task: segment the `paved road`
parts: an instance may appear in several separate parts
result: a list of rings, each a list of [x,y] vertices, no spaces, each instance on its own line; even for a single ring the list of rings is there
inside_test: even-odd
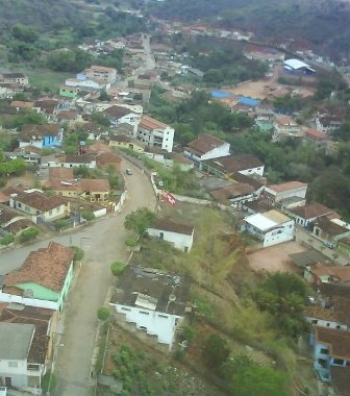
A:
[[[56,353],[54,372],[58,378],[58,385],[55,395],[60,396],[89,396],[89,384],[91,369],[91,362],[98,324],[96,314],[99,307],[104,303],[108,289],[115,283],[110,271],[110,264],[114,261],[125,261],[127,257],[124,243],[126,235],[123,225],[126,214],[140,207],[146,206],[153,210],[155,203],[155,198],[149,181],[146,176],[132,165],[128,163],[125,167],[132,168],[134,175],[126,176],[127,199],[122,212],[76,232],[72,236],[66,235],[51,239],[69,246],[71,238],[74,245],[84,247],[85,255],[77,282],[70,294],[67,306],[65,310],[64,329]],[[27,247],[0,254],[0,265],[2,273],[20,267],[28,252],[48,245],[48,240]]]
[[[126,186],[128,193],[128,199],[121,214],[96,224],[85,232],[85,237],[90,239],[82,239],[82,246],[90,245],[85,249],[86,253],[77,283],[69,298],[69,305],[66,311],[65,330],[60,342],[62,346],[58,348],[55,370],[59,380],[59,384],[56,394],[60,396],[87,396],[91,367],[91,361],[97,328],[97,319],[96,314],[99,307],[104,303],[108,289],[115,281],[111,275],[110,264],[115,260],[126,261],[127,255],[124,243],[126,237],[126,233],[123,226],[125,215],[140,207],[146,206],[153,209],[155,204],[155,198],[149,181],[138,169],[128,164],[133,170],[134,175],[126,177]]]

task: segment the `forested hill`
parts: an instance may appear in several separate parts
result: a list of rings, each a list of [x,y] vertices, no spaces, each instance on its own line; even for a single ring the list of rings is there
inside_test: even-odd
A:
[[[271,43],[285,41],[289,39],[305,40],[306,46],[312,47],[320,53],[329,55],[334,59],[347,56],[350,51],[350,32],[349,28],[350,14],[350,2],[345,2],[341,0],[254,0],[200,0],[196,1],[180,0],[165,0],[149,10],[156,18],[189,22],[206,21],[223,28],[239,28],[254,32],[257,38]]]
[[[54,28],[73,27],[84,21],[83,14],[78,7],[69,0],[0,0],[0,32],[2,35],[15,24],[20,24],[33,26],[37,31],[44,31],[53,30]]]

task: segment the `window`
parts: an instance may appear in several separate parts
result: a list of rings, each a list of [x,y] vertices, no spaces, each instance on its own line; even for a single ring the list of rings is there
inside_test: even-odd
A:
[[[139,311],[140,314],[149,315],[149,312],[143,311]]]
[[[321,348],[320,351],[321,354],[328,354],[329,352],[327,348]]]
[[[123,307],[121,309],[124,311],[131,311],[131,309]]]
[[[333,364],[336,365],[344,365],[344,360],[342,359],[333,359]]]
[[[9,361],[8,363],[8,367],[15,368],[19,367],[18,366],[18,363],[15,361]]]
[[[168,316],[166,315],[159,314],[158,317],[163,318],[169,319],[168,318]]]
[[[318,320],[312,320],[311,324],[312,323],[313,324],[317,324],[318,322]]]

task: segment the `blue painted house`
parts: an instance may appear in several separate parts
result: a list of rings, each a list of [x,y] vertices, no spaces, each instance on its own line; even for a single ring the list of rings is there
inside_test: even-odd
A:
[[[342,368],[347,371],[350,366],[350,332],[322,327],[315,326],[314,335],[311,335],[311,345],[313,345],[314,351],[314,367],[323,382],[331,383],[332,381],[331,371],[333,367]]]
[[[63,135],[63,129],[60,124],[52,123],[46,123],[48,124],[36,125],[24,125],[21,130],[19,136],[19,144],[20,148],[28,146],[33,146],[41,149],[57,147],[62,145]]]

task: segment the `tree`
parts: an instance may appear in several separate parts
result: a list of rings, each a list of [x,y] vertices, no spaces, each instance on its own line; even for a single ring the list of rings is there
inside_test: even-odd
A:
[[[226,362],[223,367],[224,376],[228,382],[228,389],[236,396],[250,396],[254,395],[265,396],[286,396],[289,394],[287,388],[289,379],[286,373],[279,371],[275,369],[257,364],[245,355],[238,355],[233,359]]]
[[[261,283],[254,294],[254,298],[257,304],[260,308],[269,312],[272,316],[274,324],[278,331],[291,337],[295,338],[308,329],[303,312],[305,302],[308,294],[308,290],[305,284],[301,278],[294,274],[278,272],[279,273],[269,274],[265,280]]]
[[[125,268],[125,264],[121,262],[117,261],[111,264],[111,273],[112,271],[113,275],[118,276],[122,274]]]
[[[204,345],[202,351],[202,356],[205,363],[212,370],[217,372],[221,370],[222,366],[225,362],[230,354],[230,350],[227,343],[225,339],[223,339],[220,335],[216,334],[212,334],[204,341]]]
[[[138,237],[144,236],[147,230],[152,224],[155,219],[155,213],[148,209],[149,208],[144,207],[137,210],[127,215],[125,219],[124,225],[125,229],[129,231],[133,231]]]
[[[110,316],[110,312],[108,308],[106,307],[101,307],[98,309],[97,316],[99,320],[104,321],[108,320]]]
[[[31,227],[23,231],[20,235],[20,242],[25,242],[34,239],[39,234],[39,230],[38,229],[34,227]]]

